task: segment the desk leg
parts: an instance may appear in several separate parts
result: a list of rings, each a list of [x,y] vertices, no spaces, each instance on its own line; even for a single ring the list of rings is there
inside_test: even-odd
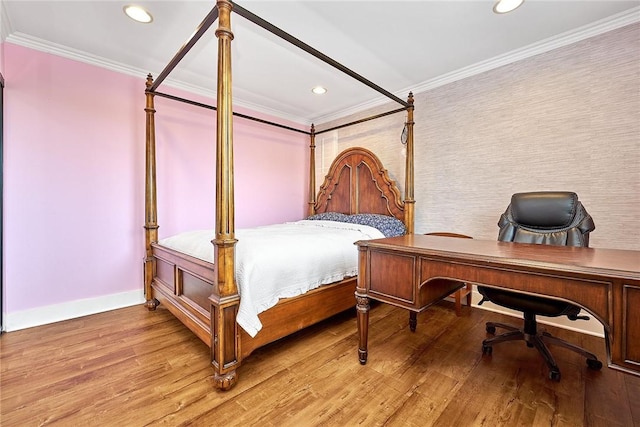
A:
[[[370,306],[368,297],[356,293],[356,301],[357,321],[359,337],[359,346],[358,353],[360,364],[366,364],[368,353],[367,347],[368,345],[368,334],[369,314]]]
[[[410,311],[409,322],[409,326],[411,331],[414,332],[416,331],[417,323],[417,313],[412,311]]]

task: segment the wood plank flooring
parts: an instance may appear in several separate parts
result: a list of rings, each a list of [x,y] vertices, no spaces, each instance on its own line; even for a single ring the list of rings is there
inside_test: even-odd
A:
[[[583,358],[562,348],[551,348],[563,374],[560,383],[548,381],[546,367],[537,352],[520,342],[496,345],[492,357],[482,356],[481,341],[486,335],[483,324],[488,320],[517,324],[518,320],[467,306],[457,318],[451,303],[445,301],[420,314],[416,333],[408,331],[408,312],[386,305],[375,305],[371,312],[368,365],[362,366],[358,363],[355,315],[347,312],[254,352],[239,369],[239,383],[229,392],[217,392],[212,386],[208,348],[162,307],[153,313],[139,306],[0,335],[0,423],[3,427],[52,425],[75,426],[268,426],[640,426],[640,378],[605,368],[598,373],[587,369]],[[584,346],[606,362],[604,340],[548,326],[549,332]]]

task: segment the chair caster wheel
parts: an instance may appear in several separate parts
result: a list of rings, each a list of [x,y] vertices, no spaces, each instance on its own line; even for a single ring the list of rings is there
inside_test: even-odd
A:
[[[486,332],[490,334],[495,334],[496,330],[495,326],[488,326],[487,324],[486,328]]]
[[[556,382],[560,381],[561,377],[561,375],[560,371],[555,371],[555,370],[549,372],[549,379]]]
[[[586,361],[589,369],[595,370],[599,370],[601,369],[603,365],[601,361],[598,360],[588,359]]]
[[[483,345],[482,347],[482,351],[483,355],[491,355],[492,353],[492,346]]]

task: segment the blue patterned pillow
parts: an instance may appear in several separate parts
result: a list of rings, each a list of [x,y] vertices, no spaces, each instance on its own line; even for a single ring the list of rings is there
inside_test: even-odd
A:
[[[357,214],[349,215],[346,222],[370,226],[375,228],[382,232],[385,237],[393,237],[406,234],[407,230],[403,222],[394,217],[380,214],[363,214]]]
[[[348,222],[349,215],[343,213],[335,212],[323,212],[325,213],[320,213],[310,216],[305,219],[310,220],[325,220],[329,221]]]

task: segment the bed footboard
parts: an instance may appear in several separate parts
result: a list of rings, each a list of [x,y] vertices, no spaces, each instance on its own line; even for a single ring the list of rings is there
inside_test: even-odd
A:
[[[354,310],[356,281],[355,277],[320,287],[297,297],[283,299],[275,306],[259,315],[263,328],[254,338],[249,335],[237,325],[235,318],[237,305],[216,297],[213,284],[214,270],[213,264],[189,256],[157,244],[152,244],[155,269],[152,285],[153,294],[155,298],[206,344],[211,348],[215,342],[222,349],[227,362],[221,369],[214,365],[216,387],[223,390],[231,388],[236,381],[236,369],[245,358],[258,348],[294,333],[346,310]],[[222,334],[215,334],[212,341],[212,324],[214,331],[224,310],[230,310],[231,321],[224,319],[226,332]]]
[[[153,244],[153,253],[156,267],[152,285],[154,297],[178,318],[204,342],[210,347],[211,343],[209,300],[213,287],[213,265],[158,245]]]

